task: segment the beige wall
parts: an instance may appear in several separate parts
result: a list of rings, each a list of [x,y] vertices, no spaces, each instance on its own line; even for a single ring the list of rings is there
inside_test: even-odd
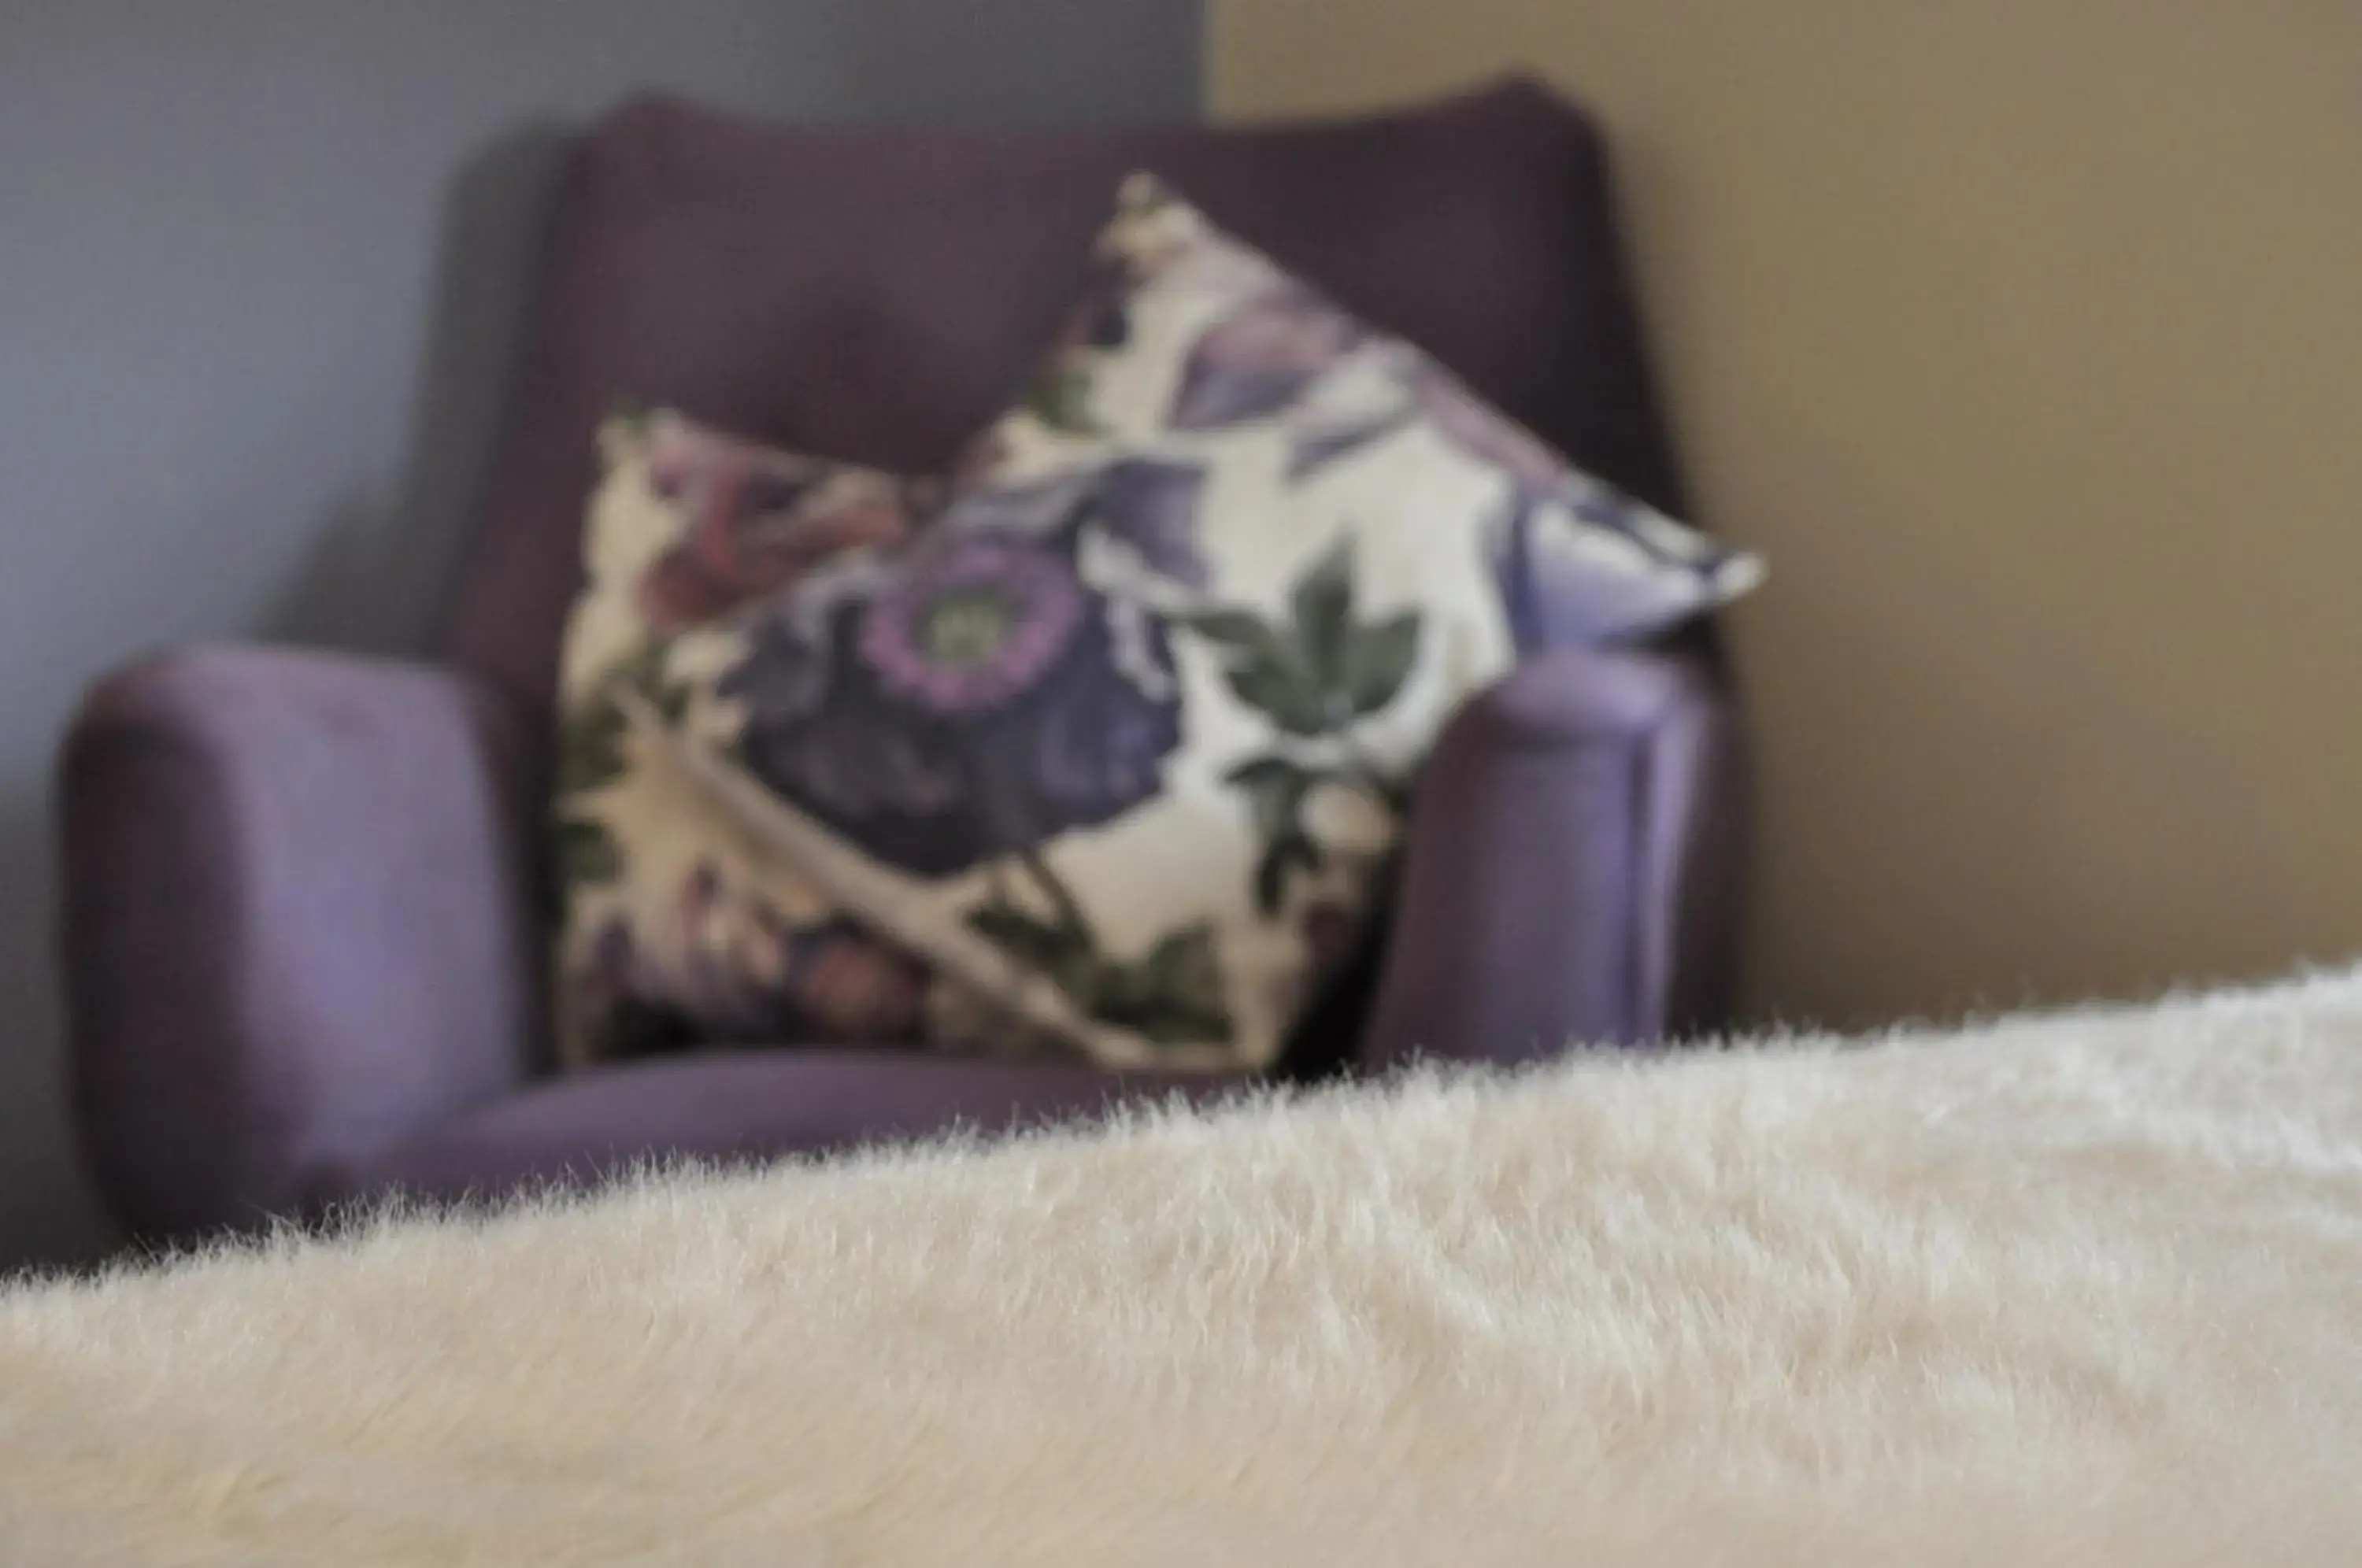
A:
[[[1212,104],[1225,116],[1347,108],[1421,94],[1520,64],[1590,102],[1615,139],[1650,322],[1705,522],[1769,553],[1773,583],[1733,621],[1760,734],[1762,834],[1750,963],[1755,1011],[1846,1021],[2250,975],[2362,953],[2362,3],[2329,0],[1214,0],[1209,27]]]

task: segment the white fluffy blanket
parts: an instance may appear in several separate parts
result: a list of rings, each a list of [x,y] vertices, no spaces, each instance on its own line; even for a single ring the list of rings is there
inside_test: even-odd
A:
[[[11,1564],[2354,1564],[2362,1544],[2362,977],[2129,1010],[2092,1010],[1838,1048],[1822,1040],[1653,1060],[1587,1059],[1511,1079],[1429,1079],[978,1149],[933,1148],[736,1176],[676,1172],[601,1198],[474,1218],[383,1220],[351,1233],[0,1294],[0,1562]]]

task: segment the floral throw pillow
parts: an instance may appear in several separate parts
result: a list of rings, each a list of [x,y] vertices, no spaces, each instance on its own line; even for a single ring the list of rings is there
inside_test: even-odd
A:
[[[563,1053],[570,1062],[639,1055],[701,1043],[797,1040],[911,1043],[922,1037],[929,977],[913,958],[852,922],[729,812],[681,765],[673,724],[685,713],[701,652],[729,646],[728,628],[822,563],[872,559],[904,544],[939,504],[939,487],[765,449],[662,414],[613,418],[601,434],[607,475],[592,504],[585,542],[585,587],[573,610],[563,653],[557,750],[557,866],[563,907],[557,988]]]
[[[1371,915],[1417,769],[1456,706],[1531,650],[1642,637],[1724,602],[1756,581],[1760,566],[1579,473],[1414,348],[1360,323],[1144,178],[1131,180],[1098,249],[1099,280],[1017,409],[982,436],[925,527],[908,502],[874,534],[803,511],[813,535],[775,588],[655,644],[615,690],[624,727],[683,787],[715,803],[767,889],[763,932],[856,943],[900,978],[859,993],[908,998],[895,1027],[940,1046],[1071,1053],[1107,1064],[1264,1067]],[[860,536],[822,557],[820,539]]]

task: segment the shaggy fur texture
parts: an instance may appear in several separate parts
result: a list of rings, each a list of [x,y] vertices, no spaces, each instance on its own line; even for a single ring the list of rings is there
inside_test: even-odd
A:
[[[381,1218],[351,1231],[0,1295],[0,1561],[11,1564],[1356,1564],[2355,1563],[2362,1541],[2362,977],[1893,1038],[1849,1051],[1819,1040],[1647,1061],[1594,1058],[1514,1078],[1431,1078],[981,1148],[938,1147],[742,1175],[672,1173],[589,1201],[546,1201],[494,1216]]]

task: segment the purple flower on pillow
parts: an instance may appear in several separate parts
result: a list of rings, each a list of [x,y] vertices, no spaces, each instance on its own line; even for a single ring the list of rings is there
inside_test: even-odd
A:
[[[1155,795],[1164,759],[1180,741],[1179,689],[1162,621],[1084,582],[1074,569],[1072,530],[1047,540],[995,531],[952,529],[932,536],[883,586],[837,603],[821,623],[777,613],[756,627],[749,654],[723,686],[748,712],[740,749],[749,770],[784,798],[883,861],[924,877],[946,877],[998,856],[1028,852],[1056,834],[1109,821]]]
[[[1185,366],[1169,417],[1176,429],[1207,430],[1296,411],[1319,378],[1370,340],[1366,329],[1307,285],[1288,282],[1244,298],[1199,335]],[[1562,484],[1571,472],[1562,459],[1532,434],[1483,403],[1458,379],[1404,345],[1381,349],[1402,397],[1398,406],[1334,428],[1307,429],[1301,436],[1295,469],[1299,476],[1424,416],[1440,436],[1473,458],[1502,469],[1522,489],[1540,492]]]
[[[930,714],[955,718],[985,713],[1030,690],[1069,644],[1085,610],[1084,591],[1071,569],[1049,551],[1004,539],[957,538],[873,602],[861,626],[857,647],[887,692]]]
[[[1151,458],[1123,458],[1098,467],[1080,469],[1018,484],[993,484],[976,480],[958,496],[944,522],[944,528],[967,533],[1003,533],[1055,543],[1061,549],[1073,550],[1087,533],[1123,546],[1154,573],[1190,588],[1204,588],[1208,572],[1198,545],[1197,517],[1206,476],[1200,465]]]
[[[1363,343],[1366,334],[1359,323],[1307,286],[1289,282],[1242,300],[1199,336],[1185,366],[1169,417],[1175,428],[1190,431],[1210,430],[1281,413],[1296,403],[1313,380]]]
[[[1599,644],[1661,629],[1715,602],[1726,592],[1725,570],[1753,571],[1742,558],[1665,520],[1644,506],[1576,469],[1533,433],[1484,403],[1458,378],[1409,346],[1376,339],[1306,284],[1288,282],[1246,293],[1198,337],[1185,365],[1168,417],[1176,428],[1209,431],[1256,419],[1285,418],[1291,427],[1290,477],[1299,480],[1393,435],[1418,425],[1507,479],[1507,493],[1488,532],[1505,615],[1521,651]],[[1356,351],[1366,351],[1389,378],[1397,396],[1392,405],[1340,417],[1321,412],[1316,383]],[[1622,541],[1620,560],[1601,535]]]
[[[1413,367],[1407,379],[1418,410],[1443,437],[1472,458],[1502,470],[1521,491],[1539,494],[1564,490],[1576,476],[1566,461],[1530,431],[1484,403],[1462,381],[1430,361]]]
[[[649,428],[647,456],[651,485],[684,517],[680,538],[648,568],[639,584],[640,605],[654,630],[667,635],[713,620],[778,591],[847,549],[894,546],[911,536],[929,502],[927,485],[781,452],[707,430],[676,415],[657,415]]]

